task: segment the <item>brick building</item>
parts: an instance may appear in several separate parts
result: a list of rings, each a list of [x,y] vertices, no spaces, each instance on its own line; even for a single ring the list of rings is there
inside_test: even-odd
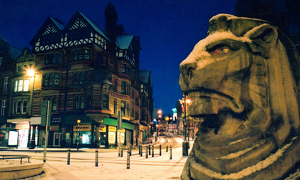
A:
[[[123,26],[117,24],[117,13],[112,5],[109,3],[105,11],[106,21],[105,33],[101,29],[80,11],[76,12],[66,25],[59,20],[48,17],[31,41],[32,50],[25,48],[16,62],[15,75],[12,84],[12,104],[10,108],[10,114],[6,124],[20,130],[24,126],[27,138],[22,146],[34,147],[34,145],[42,146],[45,142],[46,124],[48,119],[49,134],[47,146],[58,147],[75,147],[78,141],[81,147],[115,147],[120,135],[122,145],[134,145],[144,140],[150,135],[149,126],[151,119],[153,102],[152,93],[152,85],[147,86],[147,95],[142,87],[145,82],[140,80],[140,74],[139,65],[140,41],[138,36],[125,34]],[[117,122],[118,112],[122,113],[122,130],[117,130]],[[27,75],[27,70],[34,70],[34,75]],[[147,102],[146,106],[143,102]]]

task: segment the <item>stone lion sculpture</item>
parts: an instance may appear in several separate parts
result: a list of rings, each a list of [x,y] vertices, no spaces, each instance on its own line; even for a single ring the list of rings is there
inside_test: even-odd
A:
[[[195,45],[194,49],[185,60],[181,62],[179,83],[183,92],[191,99],[191,104],[188,108],[187,113],[192,120],[199,124],[197,135],[193,147],[187,160],[181,176],[183,180],[193,179],[283,179],[298,171],[300,155],[299,130],[300,125],[299,116],[299,97],[298,93],[300,76],[299,69],[299,60],[297,52],[289,39],[275,27],[262,20],[240,17],[225,14],[221,14],[210,18],[208,36]]]

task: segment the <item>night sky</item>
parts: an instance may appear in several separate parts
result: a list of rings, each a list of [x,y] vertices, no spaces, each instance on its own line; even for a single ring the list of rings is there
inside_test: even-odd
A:
[[[140,69],[150,69],[152,74],[154,97],[154,107],[161,109],[166,113],[171,113],[176,104],[177,100],[182,98],[182,93],[178,82],[179,76],[179,65],[181,61],[185,59],[198,41],[206,37],[208,26],[208,20],[213,16],[220,13],[234,14],[235,0],[174,0],[50,0],[0,0],[0,36],[6,39],[10,45],[22,49],[26,46],[32,48],[29,43],[48,17],[57,18],[61,20],[65,26],[78,9],[103,30],[105,30],[105,17],[104,13],[106,6],[110,1],[118,13],[118,20],[117,24],[122,24],[125,30],[125,33],[134,34],[140,37],[142,49],[140,55]]]

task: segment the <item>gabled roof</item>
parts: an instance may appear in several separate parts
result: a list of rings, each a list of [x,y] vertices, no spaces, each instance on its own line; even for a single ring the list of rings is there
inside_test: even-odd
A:
[[[64,29],[64,26],[57,21],[50,17],[48,17],[44,23],[33,38],[30,42],[31,45],[33,45],[40,35],[45,32],[45,31],[48,27],[51,22],[55,25],[58,30],[61,31]]]
[[[128,49],[130,44],[131,44],[132,41],[134,37],[134,35],[120,35],[122,36],[117,36],[116,39],[116,45],[121,49]]]
[[[50,17],[50,18],[61,31],[62,29],[63,31],[64,27],[62,24]]]
[[[9,46],[9,53],[11,58],[15,60],[19,57],[22,52],[23,51],[19,49],[11,46]]]
[[[82,13],[79,11],[78,11],[82,16],[83,17],[84,17],[87,22],[100,34],[104,37],[109,40],[109,38],[107,38],[103,31],[94,23]]]
[[[152,84],[150,76],[151,74],[151,70],[140,70],[139,73],[139,79],[141,83],[145,84],[149,84],[151,86]]]

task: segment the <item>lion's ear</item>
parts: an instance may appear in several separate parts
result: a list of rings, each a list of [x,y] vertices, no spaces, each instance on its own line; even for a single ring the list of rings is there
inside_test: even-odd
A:
[[[253,52],[253,53],[258,54],[264,57],[270,57],[271,53],[270,55],[271,50],[277,42],[278,36],[277,30],[272,26],[268,24],[263,24],[261,25],[256,27],[252,29],[245,34],[245,37],[249,38],[252,42],[248,44]]]

